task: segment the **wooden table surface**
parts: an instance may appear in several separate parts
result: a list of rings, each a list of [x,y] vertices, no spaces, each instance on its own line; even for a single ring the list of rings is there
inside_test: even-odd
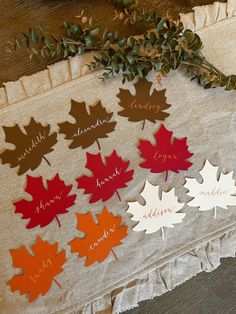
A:
[[[121,33],[138,33],[137,27],[124,27],[120,21],[113,21],[114,13],[114,8],[111,2],[107,0],[15,0],[0,0],[0,10],[1,14],[0,23],[0,45],[1,49],[0,70],[0,85],[4,82],[16,80],[25,75],[29,75],[38,71],[45,69],[47,65],[56,61],[56,59],[52,60],[43,60],[39,57],[35,57],[30,62],[29,57],[26,51],[19,51],[16,53],[9,53],[7,47],[9,48],[9,41],[12,41],[21,32],[26,30],[31,26],[45,25],[47,30],[54,32],[62,32],[61,24],[63,20],[77,21],[76,17],[83,8],[87,16],[93,16],[94,20],[103,27],[109,27],[110,30],[118,29]],[[177,16],[179,12],[189,12],[193,6],[215,2],[211,0],[139,0],[143,7],[155,9],[163,15],[167,13]]]
[[[49,31],[60,32],[60,24],[64,19],[75,21],[81,9],[85,10],[87,16],[93,16],[95,21],[103,27],[107,26],[112,30],[117,29],[122,33],[129,34],[139,32],[137,28],[123,27],[119,21],[113,21],[114,11],[112,4],[104,0],[37,0],[0,0],[1,15],[0,24],[0,45],[1,49],[0,72],[0,84],[12,80],[16,80],[24,75],[29,75],[37,71],[45,69],[47,65],[57,60],[43,60],[37,57],[30,60],[25,52],[20,52],[9,54],[7,51],[7,43],[12,40],[22,31],[33,25],[37,26],[41,24],[45,25]],[[210,314],[236,314],[236,259],[224,259],[220,267],[210,274],[202,273],[185,283],[164,295],[151,300],[142,302],[139,308],[132,310],[126,313],[133,314]],[[139,2],[145,7],[155,9],[162,14],[168,13],[172,15],[176,15],[180,12],[190,12],[193,6],[212,3],[215,1],[197,0],[143,0]]]

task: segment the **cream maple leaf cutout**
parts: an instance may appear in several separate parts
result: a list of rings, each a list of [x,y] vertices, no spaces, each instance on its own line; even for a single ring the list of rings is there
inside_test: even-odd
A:
[[[197,207],[201,211],[205,211],[210,210],[214,208],[214,218],[216,218],[217,211],[217,207],[228,209],[228,206],[232,206],[236,205],[236,197],[232,195],[236,193],[235,181],[233,179],[233,171],[227,174],[221,173],[219,179],[217,180],[218,167],[213,166],[207,159],[206,162],[200,173],[202,177],[204,183],[200,183],[195,179],[186,178],[186,182],[184,186],[190,191],[186,194],[194,198],[187,204],[190,206]]]
[[[168,192],[162,191],[161,197],[159,198],[159,186],[154,186],[147,181],[143,190],[140,194],[144,199],[146,203],[145,205],[142,205],[138,202],[128,202],[128,213],[130,213],[134,216],[130,219],[140,222],[132,229],[135,231],[141,231],[146,230],[146,234],[150,234],[155,232],[161,229],[162,235],[163,240],[164,238],[164,231],[163,227],[173,228],[174,224],[181,223],[186,214],[184,213],[176,213],[182,208],[184,204],[178,202],[173,189]]]

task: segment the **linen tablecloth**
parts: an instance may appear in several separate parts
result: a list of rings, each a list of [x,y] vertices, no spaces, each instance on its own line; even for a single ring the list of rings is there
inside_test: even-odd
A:
[[[164,123],[167,128],[173,131],[176,137],[187,137],[190,151],[194,153],[191,159],[193,166],[187,171],[183,171],[178,174],[171,173],[165,183],[162,174],[152,174],[146,169],[139,167],[141,160],[137,147],[139,139],[148,139],[153,142],[153,134],[158,130],[160,123],[153,124],[148,122],[142,131],[139,123],[131,122],[117,114],[120,109],[118,95],[120,88],[128,89],[131,93],[135,93],[133,82],[122,85],[120,75],[104,83],[98,78],[101,72],[89,73],[86,65],[92,58],[92,53],[81,57],[77,56],[51,66],[46,70],[13,82],[6,83],[4,88],[0,88],[0,116],[1,126],[27,125],[32,117],[44,125],[49,124],[52,132],[58,132],[58,124],[70,120],[69,113],[72,99],[78,102],[86,102],[87,106],[96,104],[99,99],[108,112],[113,112],[113,120],[117,121],[116,130],[102,141],[102,156],[109,156],[114,149],[125,160],[130,160],[130,169],[135,169],[134,178],[125,189],[121,190],[121,203],[115,196],[105,202],[89,203],[89,196],[76,189],[75,179],[86,172],[86,152],[96,154],[98,149],[95,144],[87,149],[69,149],[63,134],[58,134],[58,141],[50,155],[51,168],[43,162],[36,170],[26,173],[33,176],[41,176],[45,179],[52,179],[58,172],[66,184],[73,184],[73,194],[77,194],[76,204],[65,215],[61,215],[61,229],[53,222],[44,228],[25,229],[27,222],[14,213],[13,201],[28,197],[25,192],[26,175],[18,176],[15,168],[11,168],[7,165],[0,165],[0,278],[0,312],[4,314],[15,313],[33,314],[48,313],[118,313],[138,305],[141,300],[149,299],[162,294],[202,271],[210,271],[218,266],[222,257],[235,256],[236,246],[236,208],[219,209],[215,220],[212,211],[199,212],[196,208],[185,205],[181,211],[187,214],[184,221],[173,228],[166,228],[164,241],[159,232],[147,235],[143,232],[133,232],[135,223],[127,212],[127,202],[136,200],[143,187],[146,180],[155,185],[159,184],[165,192],[175,187],[180,202],[186,203],[189,199],[184,184],[186,177],[200,178],[199,171],[203,166],[206,159],[218,166],[220,171],[227,172],[233,171],[236,180],[236,91],[227,92],[222,89],[204,90],[180,71],[173,72],[158,84],[155,72],[149,75],[148,80],[153,83],[152,88],[159,90],[166,88],[167,103],[172,105],[167,111],[170,115]],[[35,243],[37,235],[52,243],[59,242],[59,250],[66,249],[67,261],[63,267],[64,271],[57,276],[63,289],[53,284],[47,294],[28,304],[27,296],[21,296],[18,292],[12,293],[6,283],[13,275],[19,273],[19,269],[13,268],[9,249],[17,249],[23,244],[28,248]],[[203,52],[211,62],[228,75],[236,71],[236,16],[236,1],[229,1],[223,4],[216,3],[212,6],[196,8],[192,14],[180,16],[186,26],[195,30],[201,37],[204,44]],[[119,260],[115,261],[111,253],[103,262],[84,267],[84,259],[78,259],[76,254],[71,254],[68,242],[78,235],[76,213],[100,213],[104,205],[115,215],[122,215],[124,223],[128,225],[128,235],[115,250]],[[7,144],[2,127],[0,133],[0,147],[1,151],[12,146]]]

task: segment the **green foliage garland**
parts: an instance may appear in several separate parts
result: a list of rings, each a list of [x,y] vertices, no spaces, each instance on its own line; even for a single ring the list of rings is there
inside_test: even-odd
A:
[[[101,79],[106,80],[110,77],[122,72],[123,82],[128,81],[132,81],[137,77],[146,77],[150,71],[155,70],[160,74],[166,76],[171,70],[175,70],[181,67],[190,76],[191,80],[196,79],[199,84],[205,88],[225,87],[225,90],[236,90],[236,75],[225,75],[213,65],[209,63],[202,53],[203,44],[199,36],[195,33],[188,29],[184,29],[182,22],[178,19],[176,20],[169,16],[161,17],[155,12],[149,10],[145,10],[139,7],[138,0],[114,0],[113,2],[116,7],[116,13],[115,18],[122,20],[126,24],[140,24],[144,26],[144,30],[143,35],[138,37],[134,36],[126,37],[121,36],[118,31],[111,32],[107,29],[102,31],[98,25],[94,25],[92,18],[87,18],[81,11],[80,19],[80,23],[73,24],[67,21],[62,22],[65,30],[64,36],[47,32],[41,25],[38,29],[31,27],[12,43],[14,49],[26,47],[31,52],[31,58],[34,54],[42,57],[67,56],[81,55],[89,51],[97,51],[93,61],[88,65],[91,71],[102,68],[104,69]]]

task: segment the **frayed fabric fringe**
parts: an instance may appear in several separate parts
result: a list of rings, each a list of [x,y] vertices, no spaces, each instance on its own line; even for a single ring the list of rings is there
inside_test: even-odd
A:
[[[221,258],[231,257],[235,257],[236,251],[236,230],[227,232],[223,235],[196,247],[192,250],[171,260],[167,263],[148,272],[124,286],[114,290],[80,309],[69,310],[68,313],[75,314],[117,314],[138,306],[139,302],[159,296],[169,291],[203,271],[210,272],[219,266]],[[67,310],[63,310],[63,313],[67,313]]]

